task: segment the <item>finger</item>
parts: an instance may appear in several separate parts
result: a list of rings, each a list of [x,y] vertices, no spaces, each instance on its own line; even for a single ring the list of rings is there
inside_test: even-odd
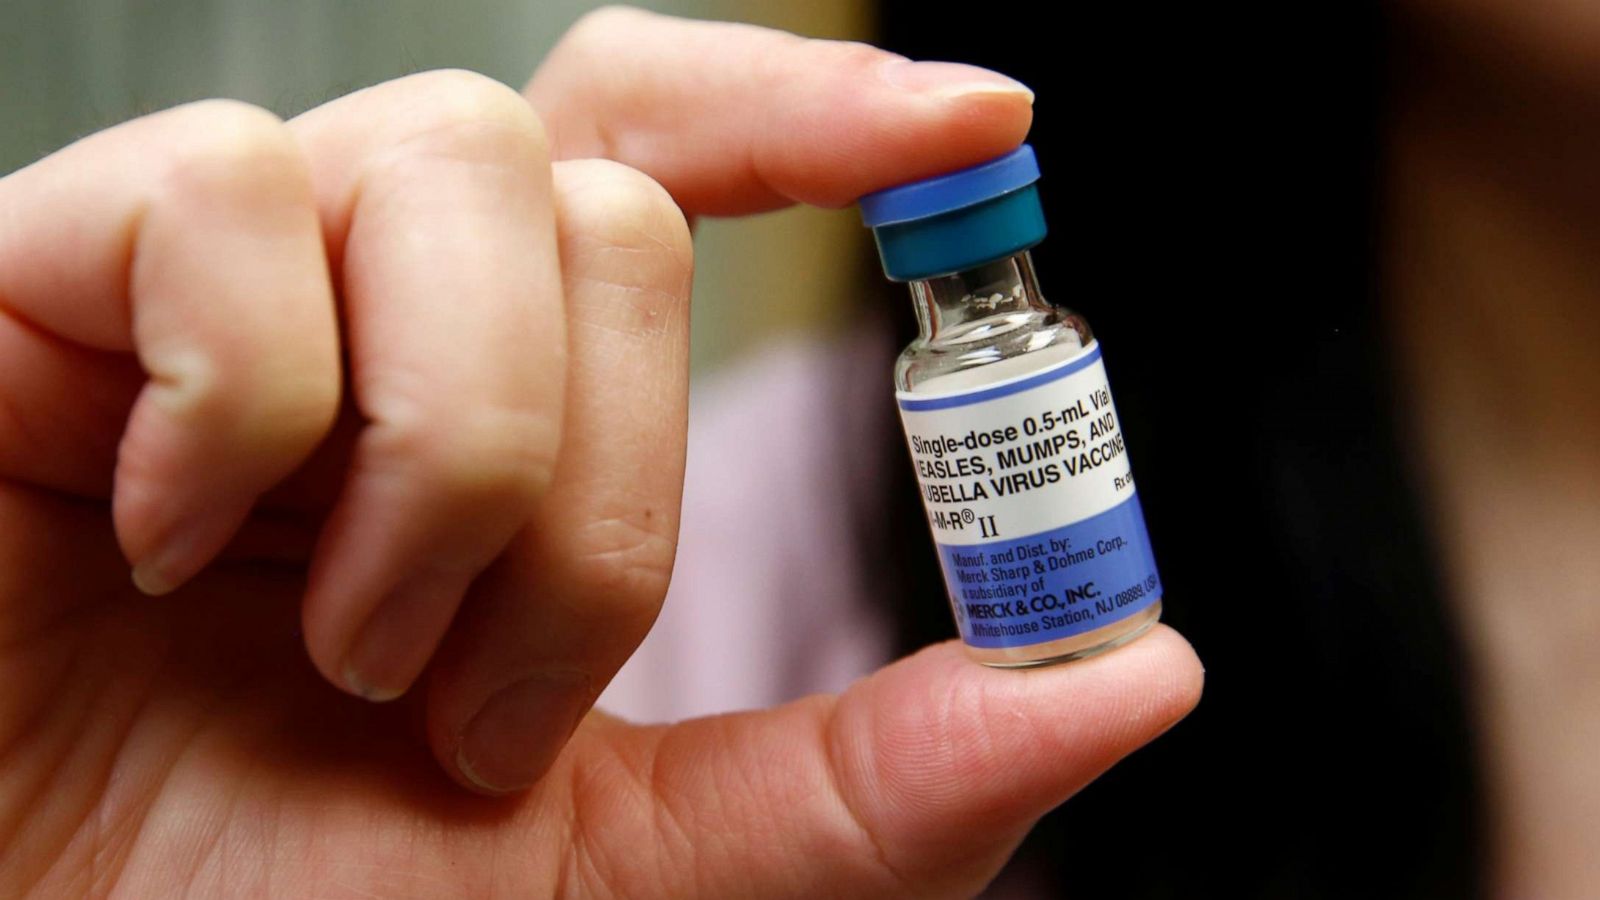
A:
[[[290,123],[308,153],[331,258],[340,262],[353,400],[367,421],[356,441],[346,481],[321,535],[312,561],[303,617],[308,648],[319,669],[336,684],[370,699],[390,699],[406,690],[432,655],[467,587],[526,521],[554,466],[562,410],[566,342],[545,143],[539,120],[516,93],[484,77],[462,72],[432,72],[400,79],[341,98]]]
[[[692,264],[690,236],[682,214],[660,185],[621,164],[589,159],[554,166],[555,201],[571,353],[562,443],[552,485],[506,560],[477,585],[439,657],[430,684],[429,719],[433,748],[449,772],[472,788],[495,793],[525,787],[543,773],[583,714],[646,633],[659,611],[673,562],[684,466],[688,371],[688,303]]]
[[[226,543],[259,495],[305,459],[329,427],[339,402],[337,324],[306,164],[284,125],[268,113],[237,103],[215,101],[184,106],[100,132],[0,182],[0,301],[6,341],[16,353],[0,371],[0,399],[13,413],[6,426],[33,439],[2,454],[7,474],[77,491],[96,489],[104,480],[105,417],[125,409],[127,369],[91,351],[134,351],[146,377],[119,441],[112,504],[117,534],[142,589],[155,594],[170,590],[190,578]],[[86,392],[69,414],[45,407],[66,387]]]
[[[743,214],[801,202],[827,207],[845,206],[872,190],[980,162],[1016,148],[1029,130],[1033,95],[1023,85],[984,69],[948,63],[914,62],[864,44],[814,40],[749,25],[681,20],[632,9],[609,7],[585,16],[553,50],[524,91],[549,126],[558,159],[605,156],[642,170],[664,185],[691,216]]]
[[[0,305],[0,478],[89,499],[104,500],[112,496],[117,450],[131,410],[147,378],[136,357],[128,353],[99,350],[70,342],[24,320]]]
[[[616,894],[790,897],[969,897],[991,879],[1035,821],[1123,757],[1170,727],[1197,703],[1203,675],[1193,651],[1175,632],[1161,626],[1137,642],[1085,661],[1026,671],[990,669],[971,663],[954,643],[935,646],[865,679],[837,698],[811,698],[776,710],[699,720],[648,732],[595,718],[581,736],[617,751],[572,754],[568,782],[578,807],[566,870],[594,879]],[[643,808],[648,814],[602,814]]]

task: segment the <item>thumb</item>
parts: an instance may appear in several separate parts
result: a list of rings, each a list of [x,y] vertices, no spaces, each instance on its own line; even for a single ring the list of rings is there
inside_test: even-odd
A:
[[[1024,671],[987,669],[966,659],[955,642],[930,647],[863,680],[838,697],[811,697],[772,711],[724,716],[650,730],[597,721],[595,737],[628,738],[634,749],[615,754],[573,754],[574,760],[599,757],[635,770],[625,779],[607,778],[597,769],[574,773],[580,807],[573,844],[585,858],[577,863],[605,879],[616,893],[720,896],[972,896],[995,875],[1035,821],[1123,757],[1160,734],[1189,712],[1199,699],[1204,674],[1192,649],[1175,631],[1160,625],[1146,637],[1102,656],[1067,665]],[[649,791],[648,799],[614,794],[607,784]],[[626,817],[585,811],[585,807],[635,811]]]
[[[856,685],[842,696],[834,713],[827,752],[838,773],[839,795],[859,816],[863,830],[881,852],[881,861],[914,887],[926,882],[938,892],[968,896],[993,877],[1035,822],[1117,762],[1171,727],[1198,704],[1204,673],[1190,645],[1173,630],[1160,625],[1155,632],[1123,648],[1080,663],[1030,670],[997,670],[972,663],[954,641],[935,646]]]

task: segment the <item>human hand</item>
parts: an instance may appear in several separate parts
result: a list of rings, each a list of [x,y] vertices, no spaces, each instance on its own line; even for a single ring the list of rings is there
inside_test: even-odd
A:
[[[924,896],[969,894],[991,877],[1037,817],[1193,707],[1201,678],[1191,650],[1168,629],[1093,661],[1029,673],[984,670],[947,643],[890,666],[838,696],[671,726],[637,727],[586,710],[654,620],[673,560],[684,451],[689,216],[755,212],[797,201],[838,207],[875,188],[982,160],[1016,146],[1029,126],[1030,97],[967,68],[902,64],[872,49],[610,9],[583,20],[546,62],[522,97],[477,75],[428,72],[335,100],[288,123],[234,102],[196,103],[108,129],[0,181],[0,894],[553,895]]]

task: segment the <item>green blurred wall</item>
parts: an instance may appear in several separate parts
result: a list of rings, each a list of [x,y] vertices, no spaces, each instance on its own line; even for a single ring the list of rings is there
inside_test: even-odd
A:
[[[249,100],[287,117],[354,89],[414,71],[443,67],[471,68],[519,88],[570,23],[598,4],[576,0],[10,0],[0,0],[0,174],[12,171],[85,134],[140,114],[194,99],[221,96]],[[775,332],[818,327],[836,314],[854,286],[865,237],[850,212],[793,210],[747,220],[704,222],[698,232],[693,360],[700,369],[739,354]],[[754,22],[819,37],[863,39],[871,32],[871,4],[862,0],[795,0],[767,3],[726,0],[677,0],[636,5],[677,15]]]

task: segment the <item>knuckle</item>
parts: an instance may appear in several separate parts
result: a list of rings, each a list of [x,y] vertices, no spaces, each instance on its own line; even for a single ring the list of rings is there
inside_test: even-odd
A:
[[[639,333],[663,332],[687,306],[693,270],[693,239],[684,215],[667,191],[650,177],[622,164],[599,160],[588,160],[563,165],[560,187],[560,231],[569,293],[581,294],[582,282],[596,282],[623,290],[628,300],[622,308],[608,302],[607,318],[624,313]]]
[[[461,69],[443,69],[413,75],[401,80],[415,96],[416,117],[408,137],[400,143],[400,148],[475,161],[547,162],[549,155],[549,138],[541,119],[526,100],[508,86],[485,75]]]
[[[599,50],[609,46],[614,42],[618,30],[650,18],[651,14],[639,9],[619,4],[608,4],[596,8],[582,15],[568,30],[561,42],[563,49]]]
[[[669,586],[676,553],[675,527],[647,505],[641,505],[638,509],[592,521],[573,535],[574,545],[570,562],[575,580],[584,587],[578,594],[585,598],[583,615],[600,615],[615,627],[630,628],[642,634],[658,614]],[[604,597],[606,602],[597,604],[586,602],[597,597]]]
[[[426,436],[416,441],[417,461],[433,481],[452,495],[495,498],[518,508],[532,502],[550,483],[556,454],[555,425],[544,416],[522,411],[480,409],[475,413],[459,413],[442,422]]]
[[[272,440],[297,449],[306,448],[317,443],[331,431],[337,417],[341,399],[341,385],[337,369],[322,373],[300,371],[279,373],[271,382],[271,389],[261,400],[252,421],[257,422],[265,440]]]
[[[559,422],[557,414],[486,404],[430,404],[396,393],[369,405],[374,422],[366,437],[379,465],[404,475],[435,495],[523,510],[547,489],[553,473],[559,440]]]
[[[332,427],[341,401],[338,372],[278,371],[226,365],[205,350],[190,348],[153,355],[148,362],[156,389],[152,396],[168,414],[187,420],[205,422],[209,430],[231,435],[238,443],[257,449],[274,449],[299,453],[321,440]]]
[[[657,255],[677,269],[688,269],[692,264],[692,238],[685,216],[665,188],[647,174],[621,163],[604,160],[582,160],[569,164],[568,173],[575,176],[565,180],[564,231],[581,242],[633,252]]]
[[[205,100],[177,108],[171,112],[182,130],[183,141],[165,170],[164,185],[168,192],[189,200],[239,203],[251,207],[281,203],[288,197],[309,206],[312,198],[310,168],[287,125],[272,113],[246,103],[230,100]]]

